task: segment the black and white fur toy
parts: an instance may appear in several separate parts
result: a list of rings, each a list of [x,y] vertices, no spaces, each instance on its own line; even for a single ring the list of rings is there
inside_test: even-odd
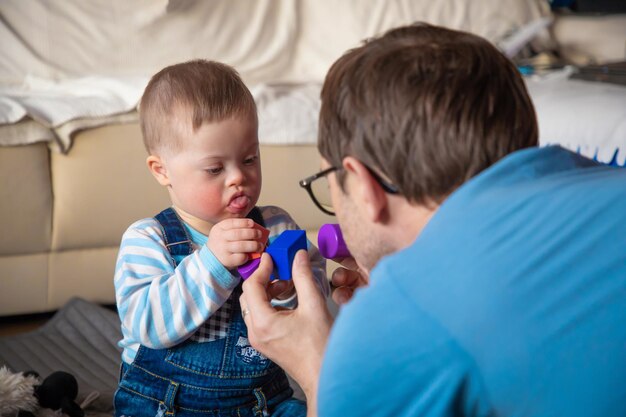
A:
[[[75,377],[67,372],[59,371],[52,373],[46,379],[41,380],[36,372],[14,373],[5,367],[0,367],[0,417],[19,415],[21,417],[43,416],[48,411],[60,412],[70,417],[84,417],[84,411],[75,401],[78,394],[78,385]]]

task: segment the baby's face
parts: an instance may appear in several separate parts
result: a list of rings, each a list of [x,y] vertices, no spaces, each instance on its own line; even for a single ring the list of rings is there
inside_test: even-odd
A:
[[[236,117],[219,122],[205,123],[195,132],[190,132],[182,139],[184,144],[181,150],[164,158],[168,171],[170,183],[169,191],[173,204],[177,208],[183,219],[202,232],[207,233],[213,225],[224,219],[245,217],[258,201],[261,188],[261,170],[256,119]]]

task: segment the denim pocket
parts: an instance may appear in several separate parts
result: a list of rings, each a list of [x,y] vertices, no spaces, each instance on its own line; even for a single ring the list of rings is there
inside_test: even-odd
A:
[[[168,350],[165,361],[177,367],[196,374],[206,376],[237,379],[264,376],[276,370],[276,365],[263,355],[257,351],[251,346],[245,333],[238,334],[234,332],[222,340],[200,343],[189,341]]]
[[[198,343],[190,340],[167,350],[165,358],[166,362],[184,370],[200,375],[207,376],[218,377],[222,376],[222,365],[224,353],[226,346],[226,339],[214,340],[216,341]]]
[[[147,381],[143,377],[142,373],[130,366],[124,363],[120,370],[120,383],[114,395],[114,399],[113,403],[116,417],[153,417],[157,414],[160,395],[154,386]]]

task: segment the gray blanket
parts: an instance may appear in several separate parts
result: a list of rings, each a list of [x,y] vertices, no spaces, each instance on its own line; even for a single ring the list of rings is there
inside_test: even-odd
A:
[[[99,398],[88,406],[85,411],[89,417],[102,417],[101,413],[110,413],[113,409],[113,397],[117,385],[121,360],[121,350],[116,344],[121,338],[121,333],[119,317],[114,311],[75,297],[55,314],[46,324],[34,331],[14,336],[0,338],[0,366],[5,365],[14,371],[36,370],[43,378],[55,371],[65,371],[75,376],[79,386],[78,403],[82,403],[89,394],[95,391],[100,393]],[[290,379],[296,398],[305,399],[304,394],[299,386]]]
[[[32,332],[0,338],[0,366],[5,365],[14,371],[36,370],[43,378],[55,371],[66,371],[76,377],[79,387],[78,403],[82,402],[86,396],[95,391],[100,393],[100,397],[86,408],[89,415],[95,412],[112,412],[112,400],[116,388],[121,358],[121,349],[116,345],[121,337],[119,318],[115,312],[82,299],[74,298],[55,314],[46,324]]]

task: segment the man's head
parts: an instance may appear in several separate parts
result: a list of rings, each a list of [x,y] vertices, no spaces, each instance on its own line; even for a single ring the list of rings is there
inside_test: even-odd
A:
[[[512,63],[485,39],[471,34],[423,24],[416,24],[391,30],[382,36],[368,41],[363,46],[349,51],[335,62],[329,71],[322,90],[318,142],[321,155],[333,166],[341,166],[344,157],[352,155],[393,183],[408,200],[422,204],[431,202],[440,203],[463,183],[511,152],[537,144],[538,131],[534,109],[520,74]],[[342,184],[342,171],[336,173]]]
[[[261,186],[261,175],[258,139],[258,126],[255,102],[250,92],[234,69],[221,63],[198,60],[167,67],[151,78],[140,103],[140,119],[144,142],[149,153],[147,160],[148,167],[159,183],[167,188],[174,206],[181,217],[194,228],[206,234],[219,221],[233,217],[245,217],[254,206],[259,198]]]
[[[438,205],[458,187],[505,156],[520,149],[537,145],[538,130],[534,109],[520,74],[512,63],[486,40],[471,34],[423,24],[417,24],[392,30],[343,55],[330,69],[322,89],[318,141],[318,147],[326,164],[340,168],[331,176],[331,191],[336,211],[351,251],[363,266],[370,268],[384,255],[410,243]],[[375,173],[399,191],[398,196],[382,193],[367,171]],[[359,186],[350,189],[348,181],[354,178]],[[395,229],[378,227],[395,221]],[[401,242],[394,236],[408,230]],[[421,227],[409,229],[415,223],[421,223]],[[378,204],[381,196],[388,201]],[[365,182],[373,187],[360,187]]]

